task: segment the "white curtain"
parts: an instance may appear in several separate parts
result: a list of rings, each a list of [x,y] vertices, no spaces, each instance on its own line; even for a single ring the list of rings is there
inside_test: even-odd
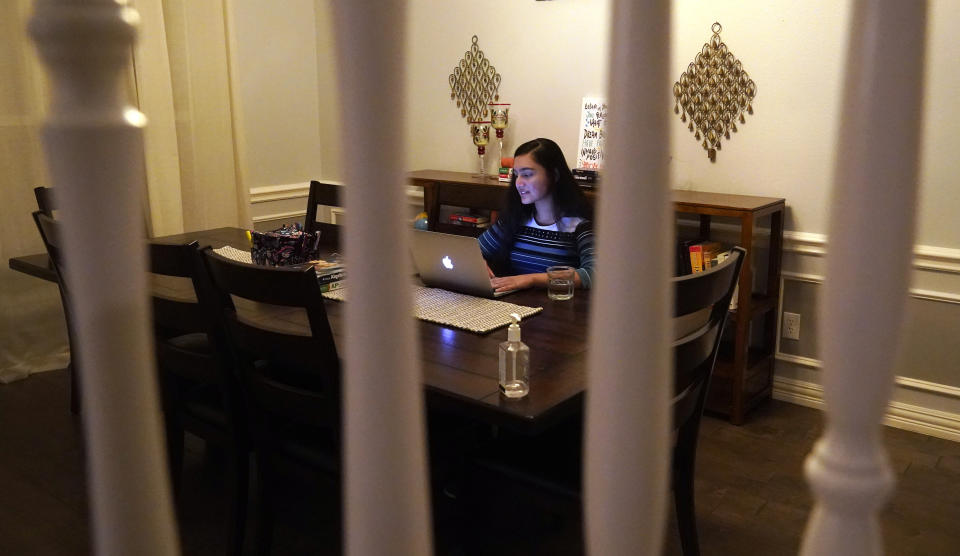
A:
[[[56,285],[10,270],[7,261],[10,257],[43,252],[44,248],[30,214],[37,209],[32,188],[48,183],[38,134],[46,111],[48,95],[45,81],[38,57],[26,34],[26,23],[31,11],[31,0],[8,0],[0,4],[0,91],[0,229],[0,360],[0,382],[6,383],[26,376],[33,372],[65,367],[69,358],[64,320]]]
[[[154,236],[225,226],[250,226],[248,189],[243,183],[235,121],[235,100],[231,90],[230,37],[225,0],[199,2],[186,0],[136,0],[135,5],[142,17],[139,41],[133,54],[139,109],[148,117],[145,140],[150,228]]]
[[[128,93],[149,120],[145,135],[147,180],[146,227],[152,237],[224,226],[250,226],[249,200],[237,154],[239,138],[235,136],[234,105],[230,82],[230,37],[224,0],[197,2],[186,0],[136,0],[142,19],[139,41],[133,52]],[[8,269],[8,258],[45,251],[30,214],[37,209],[32,188],[49,184],[42,156],[39,134],[48,102],[45,78],[35,50],[25,31],[34,0],[7,0],[0,3],[0,125],[0,273],[0,382],[8,382],[42,371],[66,367],[69,357],[64,318],[56,285]]]

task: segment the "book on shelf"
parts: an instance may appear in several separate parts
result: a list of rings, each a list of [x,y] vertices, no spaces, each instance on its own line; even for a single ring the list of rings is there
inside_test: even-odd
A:
[[[454,213],[449,216],[449,223],[455,225],[482,228],[488,227],[491,219],[487,216],[461,213]]]
[[[736,311],[738,307],[739,283],[735,287],[735,288],[731,298],[729,308],[730,311]],[[727,259],[730,256],[731,252],[728,248],[728,250],[724,250],[718,253],[713,264],[714,265],[718,265]]]
[[[680,243],[681,247],[685,246],[688,253],[689,265],[689,272],[700,272],[711,268],[718,265],[723,260],[718,257],[724,253],[729,253],[729,248],[723,246],[720,242],[712,241],[689,240]]]
[[[676,276],[682,276],[690,274],[692,271],[689,250],[690,246],[698,242],[698,240],[688,239],[677,239]]]
[[[720,242],[710,241],[700,243],[702,250],[702,264],[704,270],[711,268],[718,265],[717,256],[725,250]]]
[[[703,271],[702,245],[698,243],[689,246],[689,256],[692,273],[698,273]]]

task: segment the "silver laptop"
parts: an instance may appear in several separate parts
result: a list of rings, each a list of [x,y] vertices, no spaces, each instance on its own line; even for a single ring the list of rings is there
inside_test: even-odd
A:
[[[494,298],[511,293],[510,291],[495,293],[490,281],[485,261],[482,256],[479,244],[476,238],[472,237],[417,230],[413,230],[412,253],[415,267],[426,286],[445,289],[480,297]]]

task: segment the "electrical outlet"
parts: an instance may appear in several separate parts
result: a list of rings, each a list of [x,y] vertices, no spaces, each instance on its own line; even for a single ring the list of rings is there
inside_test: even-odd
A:
[[[783,312],[782,333],[782,337],[793,340],[800,340],[800,321],[801,315],[796,313],[787,312]]]

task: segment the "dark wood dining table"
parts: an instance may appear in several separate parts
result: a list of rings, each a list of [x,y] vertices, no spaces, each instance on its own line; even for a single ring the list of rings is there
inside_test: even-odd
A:
[[[522,339],[531,349],[530,394],[518,400],[501,397],[498,387],[498,345],[506,339],[506,326],[484,335],[424,321],[417,321],[420,343],[420,358],[427,404],[432,408],[459,414],[481,422],[507,427],[523,434],[536,434],[565,418],[581,411],[586,380],[586,358],[589,293],[580,289],[570,301],[555,301],[548,298],[545,290],[535,289],[513,293],[501,299],[506,302],[533,307],[543,307],[543,311],[522,322]],[[163,243],[185,243],[196,240],[202,246],[221,247],[225,245],[246,249],[250,246],[242,228],[220,228],[157,238],[151,241]],[[345,330],[343,302],[327,300],[325,306],[337,345],[342,347]]]
[[[523,399],[509,399],[500,395],[498,387],[498,345],[506,339],[506,327],[485,334],[481,334],[424,321],[417,321],[420,343],[420,357],[427,405],[433,408],[458,414],[481,422],[510,428],[522,434],[536,434],[581,411],[586,380],[586,359],[589,292],[578,289],[573,299],[565,301],[550,300],[543,289],[532,289],[513,293],[501,299],[506,302],[533,307],[543,307],[543,311],[522,322],[522,339],[531,349],[530,393]],[[198,241],[200,246],[218,248],[226,245],[247,250],[249,245],[244,229],[226,227],[154,238],[151,242],[181,244]],[[13,258],[8,261],[11,269],[55,282],[57,278],[45,253]],[[327,299],[325,306],[335,339],[340,346],[345,332],[343,303]]]

